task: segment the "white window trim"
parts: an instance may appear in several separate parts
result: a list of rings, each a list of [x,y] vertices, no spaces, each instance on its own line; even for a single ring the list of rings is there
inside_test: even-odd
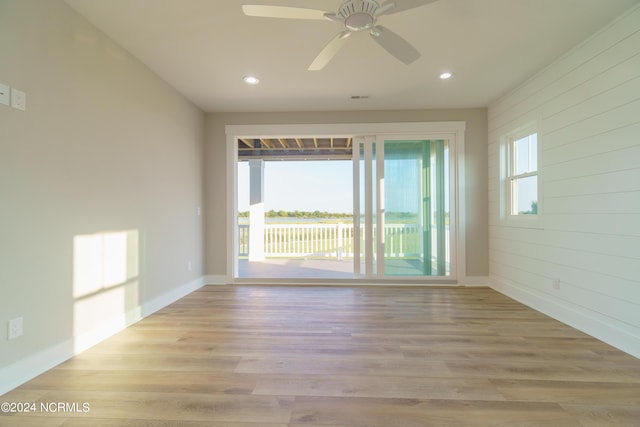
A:
[[[500,150],[499,156],[500,162],[500,220],[502,225],[515,227],[530,228],[543,228],[543,190],[542,167],[542,138],[538,119],[515,128],[501,137]],[[511,148],[513,142],[523,137],[533,134],[537,133],[537,172],[518,174],[517,177],[522,178],[529,176],[537,176],[537,214],[527,215],[517,215],[511,214],[511,204],[512,190],[511,188],[514,176],[509,173],[513,163]]]

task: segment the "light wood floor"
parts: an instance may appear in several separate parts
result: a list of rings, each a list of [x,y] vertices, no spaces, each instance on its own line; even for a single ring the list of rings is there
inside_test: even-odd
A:
[[[298,287],[207,286],[0,398],[0,402],[52,402],[89,403],[89,413],[0,415],[1,426],[118,426],[339,427],[484,426],[640,426],[640,361],[486,288]]]

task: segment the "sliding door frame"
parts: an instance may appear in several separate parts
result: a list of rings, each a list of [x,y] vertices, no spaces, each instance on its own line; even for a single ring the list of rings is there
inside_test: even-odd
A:
[[[450,154],[454,158],[452,175],[455,179],[452,203],[455,203],[455,241],[451,242],[451,258],[455,259],[456,271],[452,271],[451,278],[435,277],[438,283],[456,284],[463,281],[465,275],[466,246],[465,241],[464,146],[465,122],[458,121],[448,122],[420,122],[316,124],[267,124],[225,125],[227,157],[226,187],[227,191],[226,206],[226,218],[227,264],[226,282],[230,284],[247,283],[247,279],[238,279],[238,261],[237,256],[239,244],[236,231],[237,227],[237,164],[238,160],[237,141],[241,138],[284,138],[307,137],[354,137],[360,135],[375,135],[383,137],[387,135],[410,137],[418,135],[425,139],[448,139],[454,148]],[[419,284],[434,283],[427,276],[419,279],[406,279],[391,276],[380,279],[381,283],[397,283]],[[356,284],[360,282],[375,283],[376,279],[347,279],[323,280],[323,282],[335,283]],[[277,283],[301,283],[301,279],[277,279]],[[250,283],[271,283],[275,280],[251,279]]]
[[[458,245],[458,206],[456,192],[458,185],[456,148],[455,141],[443,134],[434,133],[426,134],[404,134],[380,134],[354,137],[353,148],[354,230],[354,273],[356,277],[366,279],[405,279],[429,281],[457,281],[459,272],[457,264],[459,260],[456,249]],[[385,270],[386,236],[385,228],[387,211],[385,193],[386,182],[385,178],[385,148],[387,144],[393,144],[397,141],[425,142],[430,141],[447,141],[449,150],[447,198],[449,199],[449,210],[452,219],[449,236],[449,254],[450,264],[449,275],[387,275]],[[438,242],[438,264],[445,259],[444,248]],[[432,242],[423,244],[425,251],[430,252]],[[364,201],[364,212],[361,211],[361,201]],[[431,254],[424,257],[431,262]],[[441,178],[443,185],[446,180],[443,174]],[[435,200],[446,198],[444,194]],[[365,239],[360,235],[363,228]],[[359,169],[364,165],[364,172]],[[444,170],[440,170],[436,173],[441,174]],[[438,229],[438,236],[442,232]],[[364,190],[364,195],[359,193]],[[443,220],[444,216],[437,220]]]

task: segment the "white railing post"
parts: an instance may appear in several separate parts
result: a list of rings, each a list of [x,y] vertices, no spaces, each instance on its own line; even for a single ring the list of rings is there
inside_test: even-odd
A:
[[[264,246],[265,234],[264,207],[264,161],[260,159],[249,159],[250,173],[250,210],[249,233],[249,261],[263,261],[265,257],[265,250]]]
[[[338,260],[342,261],[343,259],[343,226],[342,222],[338,222],[337,227],[337,256]]]

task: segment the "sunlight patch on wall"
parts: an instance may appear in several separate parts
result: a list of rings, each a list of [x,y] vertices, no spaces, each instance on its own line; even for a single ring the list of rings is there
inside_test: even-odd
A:
[[[134,317],[139,317],[139,230],[126,230],[74,236],[73,242],[73,261],[74,335],[76,353],[83,350],[130,324]]]
[[[73,297],[78,298],[111,287],[123,284],[132,278],[137,277],[139,273],[138,268],[138,230],[124,231],[74,236],[74,274]]]

